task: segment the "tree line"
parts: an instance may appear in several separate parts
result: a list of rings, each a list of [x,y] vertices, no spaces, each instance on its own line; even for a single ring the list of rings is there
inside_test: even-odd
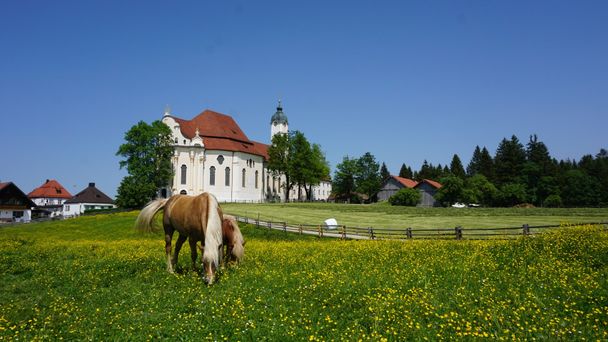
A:
[[[512,206],[525,203],[536,206],[555,207],[608,206],[608,151],[602,148],[595,156],[589,154],[582,157],[579,161],[568,159],[559,161],[551,156],[547,147],[536,135],[532,135],[525,146],[514,134],[510,139],[504,138],[499,144],[493,157],[486,147],[475,146],[472,158],[465,169],[459,156],[455,153],[449,165],[434,165],[425,160],[419,170],[415,171],[405,164],[401,165],[399,176],[419,181],[426,179],[438,180],[442,186],[434,197],[446,206],[456,203],[480,204],[486,206]],[[374,201],[384,182],[390,175],[385,164],[379,165],[369,152],[358,158],[344,157],[343,162],[337,165],[333,181],[333,188],[337,198],[347,199],[351,201]]]

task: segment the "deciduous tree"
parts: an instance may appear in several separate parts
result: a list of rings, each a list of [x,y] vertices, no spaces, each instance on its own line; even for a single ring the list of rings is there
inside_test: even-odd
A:
[[[131,208],[141,207],[151,200],[155,198],[159,189],[168,185],[173,174],[171,159],[173,151],[170,128],[158,120],[149,125],[142,120],[125,133],[125,143],[120,146],[116,154],[124,158],[120,163],[120,168],[126,168],[129,175],[123,179],[118,189],[117,198],[117,203],[120,207]]]

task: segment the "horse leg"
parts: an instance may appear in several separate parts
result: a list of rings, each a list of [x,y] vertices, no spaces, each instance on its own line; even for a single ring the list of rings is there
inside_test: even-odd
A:
[[[173,256],[172,263],[172,267],[175,268],[177,264],[178,260],[178,256],[182,246],[188,237],[185,235],[180,234],[176,242],[176,244]]]
[[[174,230],[172,227],[166,225],[164,226],[165,234],[165,247],[167,263],[167,271],[170,273],[174,273],[174,270],[172,265],[171,254],[171,243]]]
[[[199,248],[195,239],[191,238],[190,237],[189,241],[191,252],[192,268],[194,272],[196,269],[197,249]]]

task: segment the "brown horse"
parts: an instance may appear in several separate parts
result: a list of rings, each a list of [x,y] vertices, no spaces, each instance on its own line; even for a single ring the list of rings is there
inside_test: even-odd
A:
[[[220,264],[222,244],[222,228],[223,214],[215,197],[207,192],[197,196],[175,195],[167,199],[158,199],[151,202],[141,211],[136,221],[136,227],[142,231],[150,232],[154,231],[153,220],[156,213],[164,208],[163,215],[163,226],[165,234],[165,247],[167,262],[167,270],[172,274],[177,263],[179,252],[184,242],[189,239],[192,261],[194,267],[197,257],[197,242],[201,241],[204,246],[203,259],[203,267],[206,275],[205,280],[208,284],[212,284],[215,278],[215,273]],[[173,234],[176,229],[179,234],[173,256],[171,258],[171,243]]]
[[[225,247],[224,255],[223,257],[224,263],[229,264],[232,260],[238,263],[243,259],[245,241],[244,240],[235,217],[228,215],[224,215],[222,227],[223,243]]]

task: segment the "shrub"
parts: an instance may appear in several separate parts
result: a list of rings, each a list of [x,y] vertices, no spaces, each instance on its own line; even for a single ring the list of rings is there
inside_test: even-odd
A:
[[[409,188],[405,188],[398,191],[392,196],[388,200],[391,205],[410,206],[416,206],[420,201],[421,194],[417,190]]]
[[[547,197],[543,203],[545,207],[550,207],[554,208],[561,207],[562,205],[562,200],[560,196],[556,194],[552,194]]]

